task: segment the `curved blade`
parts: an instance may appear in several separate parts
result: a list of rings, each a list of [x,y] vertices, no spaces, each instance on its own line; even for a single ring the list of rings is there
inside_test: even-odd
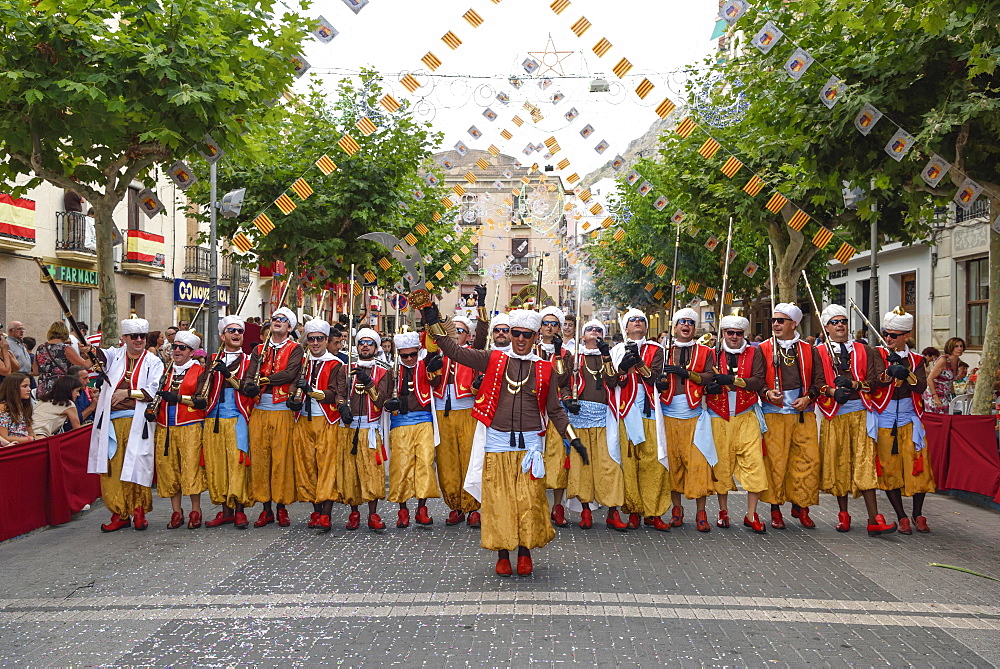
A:
[[[403,265],[413,278],[410,282],[412,287],[422,287],[425,282],[424,267],[422,256],[416,248],[400,240],[391,234],[382,232],[372,232],[359,236],[359,238],[375,242],[385,247],[393,257]]]

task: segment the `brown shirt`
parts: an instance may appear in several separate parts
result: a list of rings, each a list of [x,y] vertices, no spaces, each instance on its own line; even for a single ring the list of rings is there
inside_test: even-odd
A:
[[[881,356],[875,349],[863,344],[866,351],[867,357],[867,368],[863,379],[853,379],[863,383],[867,382],[871,388],[876,388],[877,378],[884,370]],[[850,368],[850,360],[854,353],[853,347],[843,343],[847,350],[848,355],[845,359],[841,353],[841,343],[835,342],[830,342],[834,355],[830,357],[834,362],[834,377],[844,375],[854,378]],[[819,396],[824,385],[833,385],[833,381],[827,384],[822,360],[818,348],[828,346],[824,343],[814,347],[813,379],[810,391],[815,396]],[[862,398],[858,390],[851,390],[848,396],[848,401]]]
[[[765,362],[764,357],[758,349],[752,352],[754,357],[752,362],[751,375],[748,377],[739,377],[744,379],[745,383],[745,390],[756,393],[758,393],[764,389],[765,383]],[[735,376],[740,376],[736,373],[737,365],[737,355],[728,353],[723,348],[719,369],[720,373],[725,374],[731,374]],[[749,346],[747,350],[752,350]]]
[[[561,356],[564,364],[562,373],[557,376],[557,385],[561,391],[568,391],[571,383],[574,365],[573,356],[567,349],[562,349]],[[536,353],[544,360],[548,360],[552,359],[553,355],[542,350],[540,344],[536,349]]]
[[[681,366],[687,368],[690,364],[695,347],[699,344],[693,346],[681,347],[674,347],[669,360],[665,364],[671,364]],[[703,370],[691,370],[698,373],[700,377],[700,385],[707,385],[712,382],[714,375],[712,371],[716,364],[715,350],[710,350],[707,355]],[[685,394],[685,383],[674,383],[673,388],[674,396]],[[693,379],[689,379],[693,383],[698,383]]]
[[[580,364],[583,380],[583,386],[579,391],[578,398],[582,401],[588,401],[607,405],[607,398],[605,386],[605,378],[603,372],[604,359],[599,355],[582,355]]]
[[[305,353],[303,347],[291,341],[288,345],[295,347],[289,355],[287,366],[282,370],[271,373],[268,377],[270,384],[262,392],[270,392],[269,388],[275,387],[287,384],[295,384],[300,377]],[[244,383],[249,383],[255,378],[261,363],[260,356],[256,349],[251,356],[251,361],[244,379]],[[263,344],[259,350],[266,352]]]
[[[367,402],[368,396],[363,390],[359,390],[354,382],[353,375],[349,380],[347,376],[348,365],[342,364],[337,367],[331,376],[337,377],[334,389],[338,406],[349,399],[351,412],[354,416],[367,415]],[[376,384],[378,398],[374,403],[376,407],[381,408],[386,400],[391,397],[393,380],[392,372],[388,370]],[[351,369],[360,369],[372,376],[374,368],[364,367],[358,367],[352,364]]]
[[[317,361],[313,360],[307,355],[304,359],[303,374],[302,378],[308,383],[313,390],[318,390],[324,392],[324,398],[321,400],[312,400],[327,403],[333,403],[337,402],[337,398],[346,394],[345,390],[338,387],[338,383],[345,382],[342,374],[338,374],[339,368],[346,366],[340,363],[332,370],[328,378],[327,388],[322,388],[316,387],[320,372],[325,361]]]
[[[896,400],[907,399],[911,399],[911,393],[923,394],[927,387],[927,372],[923,364],[918,364],[914,370],[910,365],[910,360],[908,355],[900,353],[903,360],[899,363],[908,368],[912,372],[916,379],[916,383],[912,384],[907,380],[903,380],[900,386],[895,389],[892,399]],[[879,387],[884,387],[893,384],[894,380],[890,378],[889,380],[884,382],[880,381],[878,383]]]
[[[409,368],[401,364],[399,367],[399,372],[406,387],[406,394],[399,393],[400,399],[406,401],[406,408],[408,412],[423,411],[430,411],[430,404],[425,405],[421,404],[415,392],[414,383],[414,376],[418,371],[418,367]]]

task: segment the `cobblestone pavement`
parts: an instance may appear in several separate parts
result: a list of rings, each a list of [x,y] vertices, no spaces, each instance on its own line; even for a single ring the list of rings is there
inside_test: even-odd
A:
[[[433,529],[388,530],[380,535],[342,530],[347,513],[337,509],[334,531],[322,537],[305,528],[307,505],[292,506],[292,528],[166,530],[170,506],[158,499],[148,532],[99,533],[107,514],[100,506],[69,524],[0,545],[0,663],[13,666],[155,665],[243,666],[344,664],[353,666],[406,665],[493,666],[580,663],[608,666],[901,666],[984,667],[1000,665],[1000,583],[927,564],[944,562],[1000,577],[1000,516],[946,497],[930,496],[925,507],[932,534],[873,538],[856,529],[845,535],[834,531],[836,504],[826,495],[813,515],[820,527],[810,532],[789,521],[789,529],[756,536],[740,526],[701,535],[690,523],[665,535],[647,528],[623,535],[598,525],[593,530],[563,529],[548,547],[536,551],[533,577],[500,579],[492,573],[495,555],[480,549],[477,529],[444,526],[445,506],[432,500]],[[741,515],[745,498],[733,494],[730,505],[734,518]],[[384,503],[383,517],[396,514]],[[851,511],[864,513],[859,499]]]

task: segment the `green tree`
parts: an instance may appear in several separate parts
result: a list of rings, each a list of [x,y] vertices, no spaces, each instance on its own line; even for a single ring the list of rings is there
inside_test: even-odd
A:
[[[264,101],[278,97],[294,78],[292,58],[297,55],[309,24],[302,18],[289,12],[278,16],[271,1],[235,2],[212,0],[39,0],[11,0],[0,5],[0,179],[9,185],[20,179],[14,191],[19,193],[44,181],[80,192],[94,207],[102,330],[107,342],[118,338],[118,313],[113,266],[113,212],[134,180],[150,181],[152,166],[191,156],[208,132],[226,151],[236,151],[245,143],[241,133],[271,114]]]

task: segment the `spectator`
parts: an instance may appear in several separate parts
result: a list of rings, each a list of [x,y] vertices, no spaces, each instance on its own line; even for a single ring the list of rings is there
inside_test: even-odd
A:
[[[18,363],[17,369],[12,370],[28,375],[32,372],[30,353],[26,348],[23,343],[25,328],[22,322],[16,321],[11,321],[8,325],[8,344],[11,352]]]
[[[944,355],[939,356],[927,377],[927,389],[924,395],[925,409],[933,413],[949,413],[949,402],[954,398],[954,383],[958,374],[958,367],[961,362],[960,357],[965,349],[965,343],[962,338],[955,337],[948,339],[944,347]]]
[[[27,375],[17,372],[6,377],[0,385],[0,446],[8,446],[14,443],[25,443],[35,440],[35,435],[32,428],[32,415],[31,386]]]
[[[925,369],[929,373],[932,368],[933,368],[934,364],[940,356],[940,351],[934,347],[927,347],[920,353],[923,357]]]
[[[19,371],[19,361],[11,350],[13,343],[10,338],[0,333],[0,378]]]
[[[79,340],[74,332],[71,331],[69,335],[69,340],[72,347],[79,353]],[[77,325],[83,334],[86,341],[89,329],[88,323],[82,321],[78,321]]]
[[[574,352],[576,348],[575,336],[577,319],[574,314],[568,314],[564,316],[564,322],[562,330],[562,337],[564,341],[563,346],[569,351]]]
[[[165,342],[165,336],[158,330],[153,330],[148,333],[146,343],[148,352],[155,355],[160,355]]]
[[[66,374],[72,365],[77,365],[89,369],[92,365],[70,346],[68,329],[62,321],[56,321],[50,326],[46,338],[46,343],[39,345],[32,371],[38,376],[38,400],[45,400],[52,388],[57,377]],[[88,345],[82,344],[80,348],[84,356],[91,349]]]
[[[81,382],[81,390],[74,403],[75,403],[80,424],[84,424],[92,422],[92,416],[97,407],[97,401],[99,394],[99,389],[88,387],[89,377],[88,370],[82,367],[74,366],[69,369],[69,375],[75,376]]]
[[[69,423],[69,429],[77,429],[81,424],[75,402],[80,394],[82,387],[80,379],[71,374],[66,374],[55,381],[48,399],[37,404],[33,410],[32,420],[35,433],[37,437],[42,438],[49,437],[63,430],[65,425]]]
[[[189,330],[190,325],[188,320],[181,320],[178,325],[177,330],[182,331]]]
[[[392,362],[395,358],[395,348],[393,336],[381,337],[381,347],[386,359]]]
[[[331,354],[339,358],[342,362],[347,363],[349,352],[342,352],[341,350],[344,344],[345,331],[339,322],[333,326],[329,335],[327,349]]]
[[[969,379],[969,367],[968,363],[962,361],[958,363],[958,371],[956,376],[955,383],[967,383]]]

